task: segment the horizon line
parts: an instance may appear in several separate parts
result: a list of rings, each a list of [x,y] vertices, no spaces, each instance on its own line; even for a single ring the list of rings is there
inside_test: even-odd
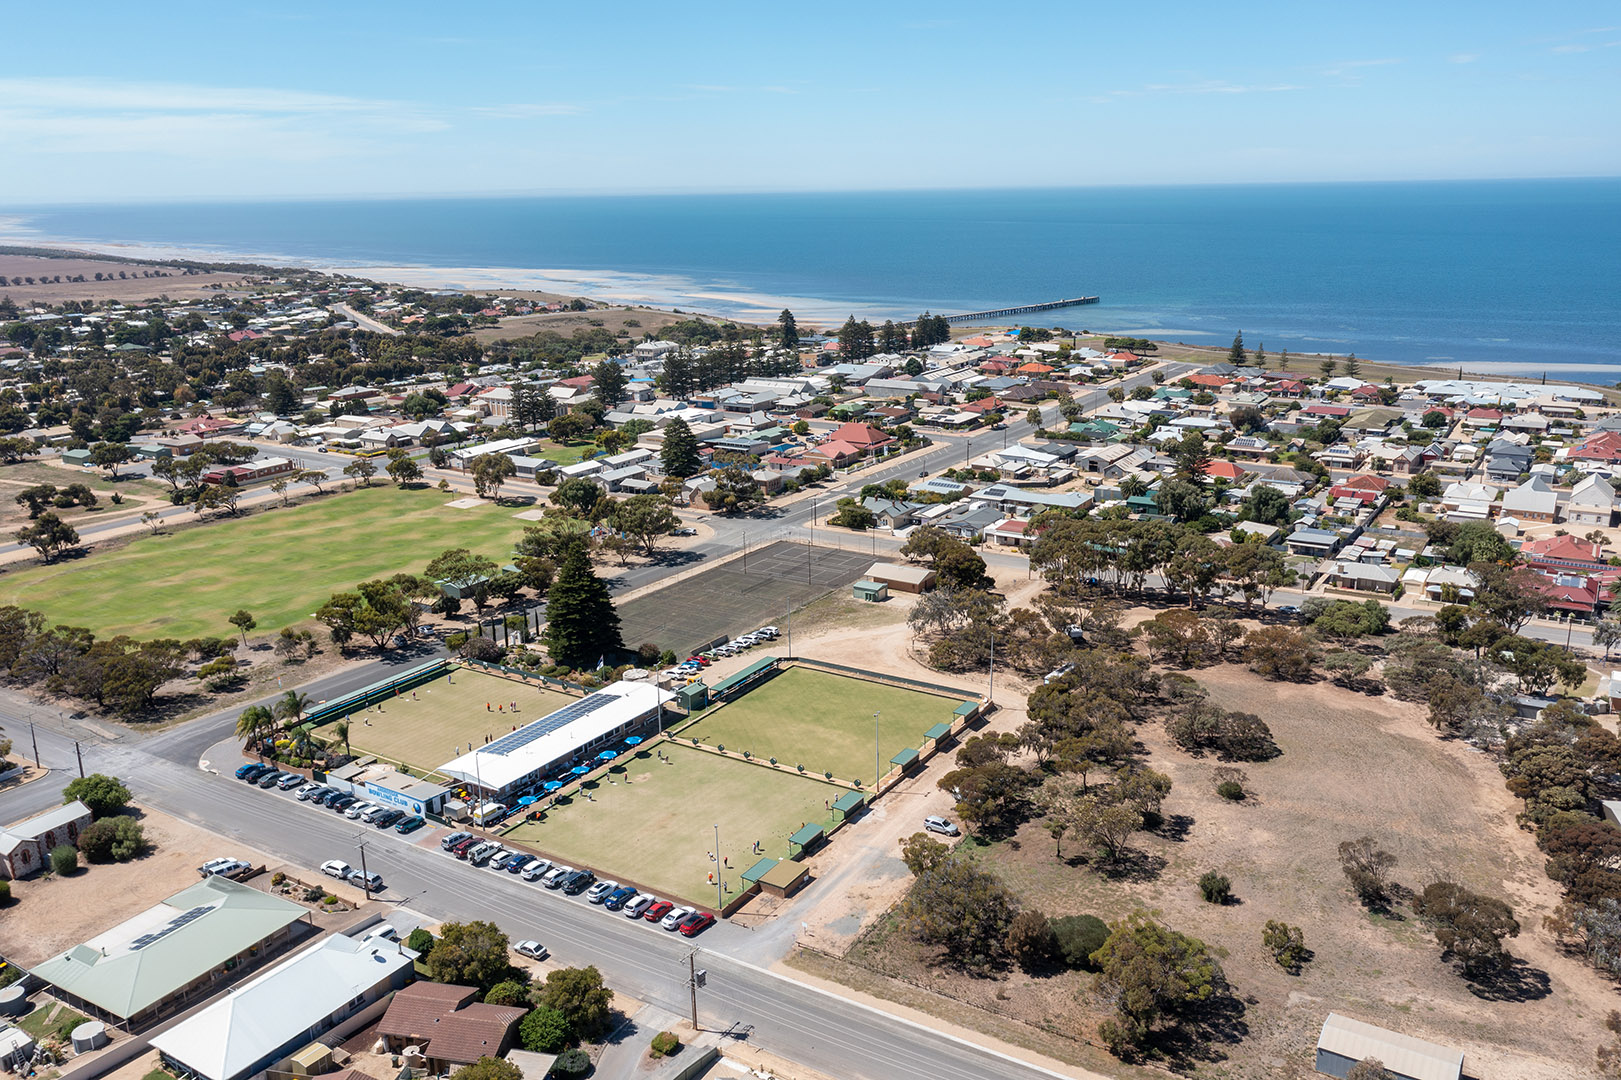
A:
[[[1579,174],[1488,177],[1210,181],[1092,184],[965,185],[829,188],[738,189],[718,188],[656,188],[607,191],[584,189],[499,189],[478,191],[388,192],[366,194],[346,193],[321,193],[248,196],[192,195],[126,197],[120,200],[75,200],[0,203],[0,212],[11,213],[57,209],[199,204],[225,205],[336,202],[388,202],[505,199],[561,199],[779,197],[970,193],[1168,190],[1306,187],[1358,187],[1412,185],[1543,183],[1612,181],[1621,180],[1621,174]]]

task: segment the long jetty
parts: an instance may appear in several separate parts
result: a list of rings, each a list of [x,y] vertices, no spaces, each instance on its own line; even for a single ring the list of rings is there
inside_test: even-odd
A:
[[[1074,298],[974,312],[954,314],[943,316],[948,323],[962,322],[1025,314],[1096,303],[1101,300],[1097,295]],[[915,323],[910,321],[896,325],[910,327]]]

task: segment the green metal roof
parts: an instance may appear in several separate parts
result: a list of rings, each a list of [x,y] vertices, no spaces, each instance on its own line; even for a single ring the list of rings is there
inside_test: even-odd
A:
[[[937,741],[950,733],[951,729],[951,725],[945,722],[941,722],[931,727],[924,733],[924,737],[931,740]],[[973,703],[964,703],[970,705]]]
[[[220,877],[209,877],[122,924],[31,969],[33,975],[120,1018],[138,1015],[220,965],[302,918],[307,912],[302,906]]]
[[[832,803],[832,809],[846,814],[864,804],[865,798],[862,792],[851,791],[843,795],[837,800]]]
[[[812,824],[807,824],[789,838],[789,843],[803,848],[823,835],[823,830],[820,825]]]
[[[766,875],[770,870],[776,866],[779,860],[768,857],[760,859],[752,866],[741,874],[741,878],[744,882],[753,883]]]
[[[913,748],[909,748],[899,752],[889,760],[892,765],[905,766],[910,764],[918,759],[919,753],[917,749]]]
[[[761,671],[775,666],[778,661],[777,657],[766,657],[715,684],[711,691],[714,696],[723,696],[735,686],[753,677]]]
[[[959,716],[968,715],[973,712],[978,708],[978,703],[971,701],[963,701],[954,711],[954,715]]]

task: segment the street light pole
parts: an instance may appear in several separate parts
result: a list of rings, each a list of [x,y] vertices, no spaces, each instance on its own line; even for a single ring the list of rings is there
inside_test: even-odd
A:
[[[718,836],[718,823],[714,824],[715,841],[714,853],[716,872],[717,904],[717,918],[724,905],[722,898],[722,876],[721,872],[722,860]],[[693,1024],[696,1028],[696,1019]]]
[[[873,714],[875,725],[875,785],[874,794],[876,798],[881,778],[881,753],[879,739],[879,718],[881,714],[881,710]]]

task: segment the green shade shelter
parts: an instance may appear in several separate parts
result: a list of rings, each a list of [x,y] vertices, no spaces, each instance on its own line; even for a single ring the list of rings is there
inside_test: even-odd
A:
[[[980,706],[978,702],[968,701],[964,701],[955,709],[953,715],[956,717],[971,717],[976,715]]]
[[[852,791],[846,793],[832,803],[831,809],[838,815],[840,820],[847,820],[856,812],[865,805],[866,798],[862,792]]]
[[[937,743],[949,735],[952,729],[950,723],[945,722],[941,722],[928,729],[924,734],[924,738]]]
[[[899,752],[890,759],[890,763],[903,769],[909,767],[917,762],[919,758],[919,751],[914,748],[908,748]]]
[[[710,698],[715,699],[723,699],[735,690],[739,689],[761,678],[778,664],[778,657],[768,656],[750,665],[738,672],[716,683],[710,691]]]
[[[810,849],[821,841],[824,835],[822,826],[814,824],[807,824],[789,838],[790,851],[795,858],[808,853]]]
[[[779,860],[768,857],[763,857],[740,875],[743,882],[749,885],[755,884],[778,864]]]

